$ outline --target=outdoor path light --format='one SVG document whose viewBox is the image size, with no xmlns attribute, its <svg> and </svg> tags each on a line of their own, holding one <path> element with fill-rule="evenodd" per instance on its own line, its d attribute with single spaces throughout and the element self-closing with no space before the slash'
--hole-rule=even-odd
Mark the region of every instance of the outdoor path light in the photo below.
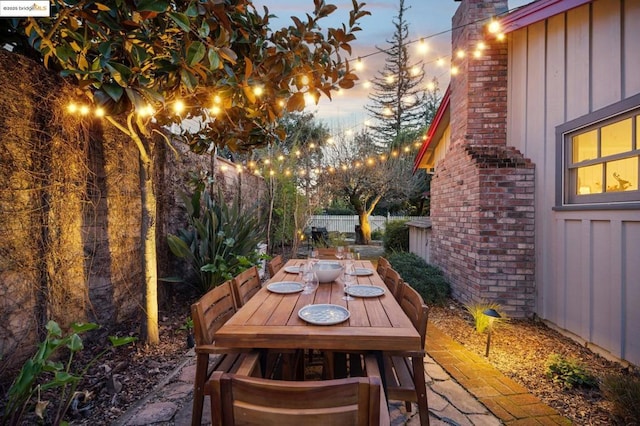
<svg viewBox="0 0 640 426">
<path fill-rule="evenodd" d="M 486 346 L 485 357 L 489 357 L 489 351 L 490 347 L 491 337 L 493 326 L 494 321 L 501 318 L 501 315 L 494 309 L 487 309 L 483 311 L 483 314 L 489 317 L 488 332 L 487 342 Z"/>
</svg>

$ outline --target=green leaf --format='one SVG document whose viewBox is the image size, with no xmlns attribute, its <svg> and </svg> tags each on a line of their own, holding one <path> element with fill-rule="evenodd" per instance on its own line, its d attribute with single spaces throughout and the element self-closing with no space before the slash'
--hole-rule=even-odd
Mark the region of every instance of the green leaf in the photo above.
<svg viewBox="0 0 640 426">
<path fill-rule="evenodd" d="M 75 57 L 75 53 L 71 47 L 67 44 L 66 43 L 61 45 L 60 45 L 55 49 L 56 55 L 61 62 L 64 63 L 68 62 L 70 58 Z"/>
<path fill-rule="evenodd" d="M 187 62 L 189 66 L 192 66 L 199 62 L 205 57 L 206 49 L 203 43 L 199 41 L 194 41 L 189 47 L 187 53 Z"/>
<path fill-rule="evenodd" d="M 58 324 L 54 321 L 50 320 L 45 327 L 48 332 L 49 335 L 56 336 L 62 336 L 62 331 Z"/>
<path fill-rule="evenodd" d="M 120 86 L 124 87 L 128 87 L 128 81 L 132 73 L 130 69 L 126 66 L 117 62 L 111 61 L 104 65 L 114 79 Z"/>
<path fill-rule="evenodd" d="M 136 341 L 138 339 L 135 337 L 130 336 L 128 337 L 123 337 L 109 336 L 109 339 L 112 345 L 115 347 L 123 346 L 131 343 Z"/>
<path fill-rule="evenodd" d="M 180 258 L 185 258 L 190 256 L 191 254 L 190 248 L 188 246 L 183 240 L 174 235 L 169 234 L 167 237 L 169 247 L 172 253 L 176 256 Z"/>
<path fill-rule="evenodd" d="M 99 324 L 93 323 L 72 323 L 71 327 L 75 333 L 82 333 L 100 328 Z"/>
<path fill-rule="evenodd" d="M 199 83 L 198 82 L 194 74 L 189 71 L 185 69 L 181 69 L 180 71 L 181 79 L 182 83 L 191 91 L 193 91 L 197 85 Z"/>
<path fill-rule="evenodd" d="M 134 106 L 135 110 L 141 110 L 146 107 L 146 104 L 144 98 L 136 91 L 132 89 L 126 88 L 125 87 L 125 91 L 128 97 Z"/>
<path fill-rule="evenodd" d="M 83 345 L 82 340 L 79 336 L 78 334 L 73 334 L 70 339 L 70 340 L 66 346 L 73 352 L 75 352 L 79 351 L 83 349 Z"/>
<path fill-rule="evenodd" d="M 174 283 L 179 283 L 184 282 L 184 279 L 180 277 L 159 277 L 158 280 L 163 282 Z"/>
<path fill-rule="evenodd" d="M 116 84 L 112 84 L 106 83 L 102 85 L 102 90 L 103 88 L 104 92 L 108 94 L 110 98 L 117 102 L 118 101 L 119 101 L 122 96 L 124 92 L 124 89 L 120 86 Z"/>
<path fill-rule="evenodd" d="M 210 31 L 210 27 L 207 21 L 205 20 L 203 20 L 200 27 L 198 31 L 198 35 L 201 37 L 206 37 L 209 35 Z"/>
<path fill-rule="evenodd" d="M 180 13 L 170 12 L 169 11 L 168 15 L 180 28 L 187 32 L 190 32 L 191 30 L 189 18 L 185 15 Z"/>
<path fill-rule="evenodd" d="M 137 10 L 142 11 L 163 12 L 167 10 L 169 6 L 169 1 L 165 0 L 140 0 L 137 4 Z"/>
<path fill-rule="evenodd" d="M 210 70 L 215 70 L 219 68 L 220 66 L 220 57 L 216 51 L 215 49 L 211 48 L 208 51 L 208 58 L 210 66 Z"/>
<path fill-rule="evenodd" d="M 198 16 L 198 10 L 197 3 L 195 2 L 191 2 L 188 7 L 185 13 L 186 15 L 190 17 L 194 17 Z"/>
</svg>

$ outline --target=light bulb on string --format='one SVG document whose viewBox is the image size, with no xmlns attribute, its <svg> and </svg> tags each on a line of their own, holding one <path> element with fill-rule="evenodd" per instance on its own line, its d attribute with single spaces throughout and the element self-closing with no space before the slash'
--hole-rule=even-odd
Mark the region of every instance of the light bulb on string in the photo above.
<svg viewBox="0 0 640 426">
<path fill-rule="evenodd" d="M 87 115 L 90 111 L 89 107 L 86 105 L 81 105 L 79 109 L 80 114 L 83 115 Z"/>
<path fill-rule="evenodd" d="M 464 51 L 465 50 L 459 49 L 456 53 L 456 57 L 460 59 L 464 58 L 466 55 Z"/>
<path fill-rule="evenodd" d="M 500 22 L 494 19 L 492 19 L 489 24 L 488 27 L 488 31 L 492 34 L 498 34 L 501 30 L 501 26 Z"/>
<path fill-rule="evenodd" d="M 103 108 L 99 107 L 95 109 L 95 116 L 100 118 L 105 116 L 105 110 Z"/>
<path fill-rule="evenodd" d="M 185 105 L 183 101 L 181 100 L 177 100 L 173 105 L 173 109 L 176 114 L 180 114 L 184 111 L 185 107 Z"/>
<path fill-rule="evenodd" d="M 364 66 L 364 65 L 360 57 L 356 60 L 354 67 L 356 71 L 360 71 L 363 70 Z"/>
<path fill-rule="evenodd" d="M 424 54 L 428 53 L 429 49 L 429 45 L 427 43 L 424 38 L 421 38 L 419 43 L 418 46 L 418 51 L 420 54 Z"/>
</svg>

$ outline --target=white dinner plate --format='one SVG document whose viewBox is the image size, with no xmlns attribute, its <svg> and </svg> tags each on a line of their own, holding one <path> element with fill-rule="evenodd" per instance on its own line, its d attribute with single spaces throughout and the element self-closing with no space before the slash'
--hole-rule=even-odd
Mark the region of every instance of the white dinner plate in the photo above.
<svg viewBox="0 0 640 426">
<path fill-rule="evenodd" d="M 377 297 L 382 295 L 385 293 L 385 289 L 381 287 L 366 285 L 351 285 L 345 288 L 345 292 L 351 296 L 360 297 Z"/>
<path fill-rule="evenodd" d="M 298 313 L 298 316 L 305 321 L 315 325 L 334 325 L 343 322 L 349 318 L 350 314 L 348 310 L 340 305 L 328 304 L 316 304 L 312 305 L 308 305 L 300 309 Z"/>
<path fill-rule="evenodd" d="M 300 267 L 298 266 L 288 266 L 284 268 L 285 272 L 293 274 L 298 274 L 300 271 Z"/>
<path fill-rule="evenodd" d="M 373 274 L 373 270 L 366 268 L 355 268 L 355 274 L 358 276 L 368 276 Z"/>
<path fill-rule="evenodd" d="M 299 282 L 285 281 L 281 282 L 277 282 L 271 283 L 267 285 L 267 289 L 272 292 L 282 294 L 287 294 L 299 292 L 303 290 L 303 284 Z"/>
</svg>

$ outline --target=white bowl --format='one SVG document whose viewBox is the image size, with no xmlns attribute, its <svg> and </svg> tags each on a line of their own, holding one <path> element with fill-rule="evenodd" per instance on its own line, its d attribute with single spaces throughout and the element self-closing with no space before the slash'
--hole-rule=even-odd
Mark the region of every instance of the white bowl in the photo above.
<svg viewBox="0 0 640 426">
<path fill-rule="evenodd" d="M 320 261 L 313 266 L 313 270 L 316 274 L 320 283 L 328 283 L 334 281 L 342 274 L 343 268 L 341 264 L 336 262 L 326 262 Z"/>
</svg>

